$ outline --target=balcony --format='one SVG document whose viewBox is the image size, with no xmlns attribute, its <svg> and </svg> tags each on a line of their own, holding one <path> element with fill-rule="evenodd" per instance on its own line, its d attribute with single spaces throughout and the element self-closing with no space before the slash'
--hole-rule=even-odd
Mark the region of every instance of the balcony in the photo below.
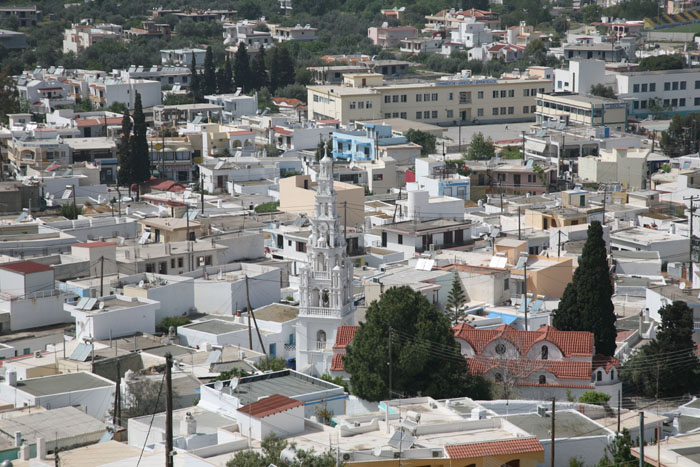
<svg viewBox="0 0 700 467">
<path fill-rule="evenodd" d="M 321 280 L 330 280 L 330 273 L 326 271 L 314 271 L 316 272 L 312 272 L 312 276 L 314 279 Z"/>
<path fill-rule="evenodd" d="M 317 341 L 316 344 L 316 350 L 318 351 L 322 351 L 326 349 L 326 341 Z"/>
</svg>

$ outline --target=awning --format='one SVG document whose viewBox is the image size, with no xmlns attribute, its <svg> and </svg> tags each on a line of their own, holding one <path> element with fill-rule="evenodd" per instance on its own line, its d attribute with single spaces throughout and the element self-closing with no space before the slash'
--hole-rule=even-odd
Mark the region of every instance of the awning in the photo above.
<svg viewBox="0 0 700 467">
<path fill-rule="evenodd" d="M 527 140 L 525 144 L 525 149 L 526 151 L 530 151 L 538 153 L 543 153 L 547 145 L 545 142 L 541 142 L 529 140 Z"/>
</svg>

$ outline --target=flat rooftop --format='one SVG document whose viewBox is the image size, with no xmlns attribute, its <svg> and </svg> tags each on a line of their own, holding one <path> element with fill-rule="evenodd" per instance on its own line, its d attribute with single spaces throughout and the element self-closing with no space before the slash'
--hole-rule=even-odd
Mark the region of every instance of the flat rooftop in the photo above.
<svg viewBox="0 0 700 467">
<path fill-rule="evenodd" d="M 190 329 L 206 333 L 217 335 L 246 330 L 247 326 L 241 324 L 215 319 L 209 320 L 180 327 L 183 328 Z"/>
<path fill-rule="evenodd" d="M 17 388 L 34 396 L 43 396 L 106 387 L 114 385 L 112 382 L 105 380 L 90 373 L 84 372 L 78 372 L 28 379 L 17 382 Z"/>
<path fill-rule="evenodd" d="M 85 413 L 80 409 L 75 407 L 63 407 L 51 410 L 37 411 L 24 415 L 0 419 L 0 432 L 12 434 L 18 431 L 22 432 L 22 436 L 28 443 L 33 444 L 38 437 L 42 437 L 46 440 L 54 440 L 57 435 L 62 439 L 77 437 L 90 433 L 97 433 L 106 431 L 105 423 Z"/>
<path fill-rule="evenodd" d="M 296 318 L 299 314 L 299 310 L 297 307 L 281 304 L 274 303 L 253 311 L 255 316 L 255 317 L 260 320 L 276 322 L 282 323 Z"/>
<path fill-rule="evenodd" d="M 688 238 L 677 235 L 671 234 L 667 232 L 639 227 L 635 227 L 610 233 L 611 240 L 628 241 L 645 245 L 649 245 L 652 243 L 671 241 L 689 241 Z"/>
<path fill-rule="evenodd" d="M 187 354 L 187 355 L 196 353 L 196 350 L 190 348 L 177 345 L 165 345 L 160 347 L 150 348 L 143 351 L 149 354 L 164 357 L 168 353 L 174 356 L 184 355 Z"/>
<path fill-rule="evenodd" d="M 240 379 L 239 384 L 236 389 L 237 394 L 243 406 L 256 401 L 263 397 L 278 394 L 292 398 L 296 396 L 327 390 L 336 389 L 343 390 L 340 386 L 298 373 L 288 370 L 281 371 L 248 377 Z M 207 386 L 213 387 L 213 383 Z"/>
<path fill-rule="evenodd" d="M 608 436 L 610 432 L 577 412 L 571 411 L 557 411 L 556 416 L 556 436 L 559 438 L 568 438 L 598 436 Z M 504 417 L 509 422 L 530 433 L 539 439 L 551 439 L 551 416 L 544 417 L 540 416 L 536 413 L 531 413 Z"/>
</svg>

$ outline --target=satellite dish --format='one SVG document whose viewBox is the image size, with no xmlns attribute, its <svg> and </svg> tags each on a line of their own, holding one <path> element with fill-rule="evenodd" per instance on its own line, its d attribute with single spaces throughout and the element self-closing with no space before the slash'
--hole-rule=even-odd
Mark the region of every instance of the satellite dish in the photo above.
<svg viewBox="0 0 700 467">
<path fill-rule="evenodd" d="M 105 305 L 103 301 L 100 301 L 98 307 L 99 310 L 103 310 Z"/>
<path fill-rule="evenodd" d="M 230 389 L 232 390 L 236 389 L 239 383 L 239 378 L 237 377 L 235 377 L 230 380 Z"/>
<path fill-rule="evenodd" d="M 686 284 L 685 282 L 681 282 L 679 285 L 680 290 L 684 290 L 686 288 Z"/>
<path fill-rule="evenodd" d="M 144 288 L 145 286 L 145 282 L 142 280 L 141 280 L 138 285 L 140 288 Z"/>
<path fill-rule="evenodd" d="M 223 389 L 223 382 L 221 381 L 216 381 L 214 384 L 214 386 L 215 390 L 220 391 Z"/>
<path fill-rule="evenodd" d="M 382 448 L 381 446 L 376 446 L 373 451 L 373 455 L 376 457 L 380 457 L 381 456 Z"/>
</svg>

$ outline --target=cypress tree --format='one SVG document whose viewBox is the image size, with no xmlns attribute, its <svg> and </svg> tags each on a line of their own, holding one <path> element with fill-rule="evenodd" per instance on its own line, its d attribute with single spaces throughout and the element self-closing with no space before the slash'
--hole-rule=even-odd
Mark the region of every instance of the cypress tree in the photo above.
<svg viewBox="0 0 700 467">
<path fill-rule="evenodd" d="M 132 182 L 132 167 L 130 155 L 130 137 L 132 129 L 132 124 L 130 114 L 128 108 L 123 112 L 121 136 L 118 147 L 118 161 L 119 165 L 118 170 L 118 184 L 130 186 Z"/>
<path fill-rule="evenodd" d="M 265 59 L 266 61 L 266 55 L 264 49 L 262 47 L 252 60 L 252 73 L 254 81 L 254 89 L 260 89 L 269 85 L 269 81 Z"/>
<path fill-rule="evenodd" d="M 237 50 L 234 58 L 233 71 L 234 82 L 236 87 L 242 88 L 243 92 L 247 92 L 252 89 L 252 74 L 250 66 L 250 60 L 245 43 L 240 43 Z"/>
<path fill-rule="evenodd" d="M 213 54 L 211 46 L 207 46 L 206 51 L 204 64 L 203 81 L 203 85 L 202 87 L 204 95 L 208 95 L 216 93 L 217 85 L 216 74 L 216 70 L 215 65 L 213 59 Z"/>
<path fill-rule="evenodd" d="M 465 314 L 459 309 L 466 301 L 466 297 L 463 289 L 461 280 L 456 269 L 455 271 L 451 289 L 448 295 L 447 305 L 447 313 L 453 325 L 458 323 Z"/>
<path fill-rule="evenodd" d="M 191 74 L 190 85 L 190 90 L 195 102 L 202 102 L 202 84 L 200 78 L 200 76 L 197 71 L 196 64 L 196 57 L 193 52 L 192 59 L 190 69 Z"/>
<path fill-rule="evenodd" d="M 131 151 L 130 158 L 132 162 L 133 172 L 133 178 L 132 183 L 140 184 L 146 181 L 150 178 L 150 169 L 149 150 L 147 140 L 147 128 L 142 106 L 141 96 L 137 91 L 135 99 L 134 112 L 133 135 L 131 139 Z"/>
<path fill-rule="evenodd" d="M 270 51 L 270 52 L 267 56 L 267 67 L 269 70 L 269 77 L 268 86 L 271 93 L 275 91 L 279 87 L 280 79 L 279 81 L 280 75 L 279 48 L 274 46 Z"/>
<path fill-rule="evenodd" d="M 554 316 L 553 323 L 554 327 L 560 330 L 581 331 L 588 331 L 594 333 L 595 349 L 597 353 L 609 356 L 614 355 L 616 334 L 614 306 L 612 302 L 613 288 L 607 260 L 607 252 L 602 227 L 599 221 L 592 221 L 588 229 L 587 238 L 578 267 L 575 272 L 572 281 L 567 286 Z"/>
<path fill-rule="evenodd" d="M 287 47 L 281 45 L 278 57 L 279 63 L 279 87 L 282 87 L 291 84 L 295 83 L 295 73 L 294 62 L 289 51 Z"/>
<path fill-rule="evenodd" d="M 225 61 L 223 70 L 222 87 L 221 93 L 228 93 L 232 92 L 233 88 L 233 72 L 232 68 L 231 61 L 227 54 Z"/>
</svg>

